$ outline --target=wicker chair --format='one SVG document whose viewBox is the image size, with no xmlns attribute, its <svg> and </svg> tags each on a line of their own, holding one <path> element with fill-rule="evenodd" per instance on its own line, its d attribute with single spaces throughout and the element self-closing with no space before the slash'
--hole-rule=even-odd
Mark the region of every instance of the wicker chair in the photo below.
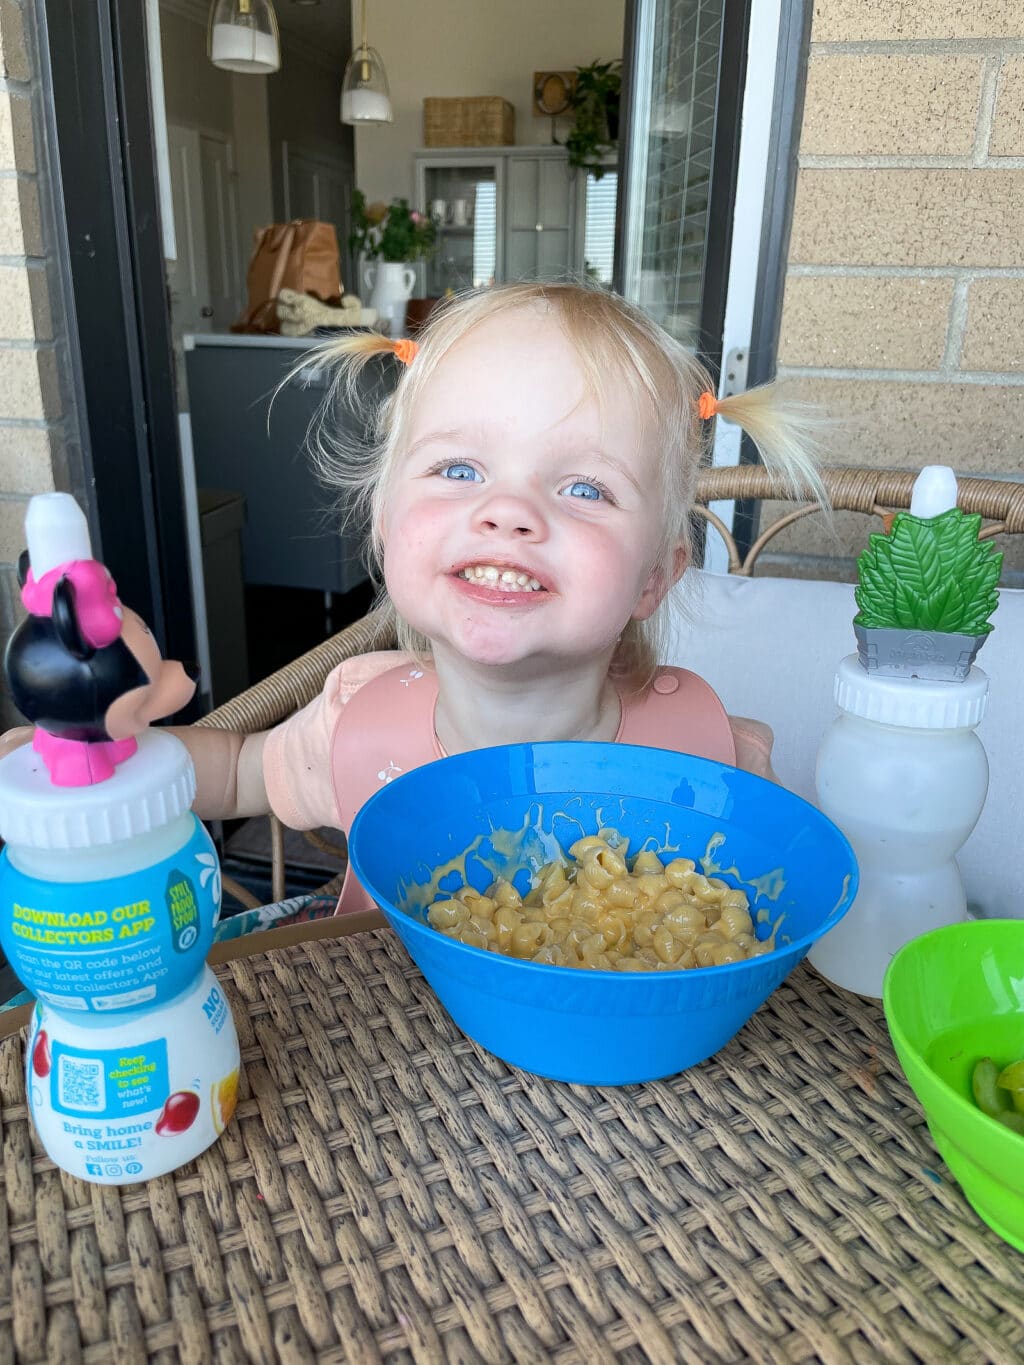
<svg viewBox="0 0 1024 1365">
<path fill-rule="evenodd" d="M 313 699 L 320 691 L 329 672 L 342 661 L 368 650 L 393 647 L 395 641 L 380 637 L 372 612 L 201 719 L 200 725 L 249 733 L 273 726 Z M 821 510 L 816 503 L 802 503 L 779 517 L 762 532 L 743 558 L 732 535 L 708 504 L 721 500 L 760 499 L 786 500 L 773 485 L 769 473 L 759 465 L 710 469 L 699 477 L 697 512 L 720 531 L 728 551 L 730 573 L 750 577 L 765 546 L 787 525 Z M 823 480 L 834 509 L 885 517 L 892 512 L 909 506 L 916 473 L 859 468 L 835 468 L 824 471 Z M 958 505 L 967 511 L 980 513 L 986 522 L 981 537 L 1024 533 L 1024 484 L 981 478 L 964 478 L 958 482 Z M 284 829 L 271 815 L 272 893 L 276 901 L 285 896 Z M 328 843 L 312 831 L 305 836 L 317 847 L 336 854 L 343 869 L 345 845 Z M 227 877 L 224 884 L 245 906 L 256 906 L 255 898 Z M 340 873 L 328 886 L 340 885 Z"/>
</svg>

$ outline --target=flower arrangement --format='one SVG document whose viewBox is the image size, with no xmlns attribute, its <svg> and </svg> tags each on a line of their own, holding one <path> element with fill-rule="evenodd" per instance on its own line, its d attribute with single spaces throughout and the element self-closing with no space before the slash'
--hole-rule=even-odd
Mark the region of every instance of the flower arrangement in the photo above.
<svg viewBox="0 0 1024 1365">
<path fill-rule="evenodd" d="M 386 262 L 408 262 L 427 257 L 435 250 L 436 227 L 429 217 L 411 208 L 407 199 L 395 198 L 387 205 L 381 202 L 367 204 L 364 194 L 356 189 L 353 195 L 351 218 L 352 230 L 348 239 L 350 248 L 368 259 L 380 259 Z"/>
</svg>

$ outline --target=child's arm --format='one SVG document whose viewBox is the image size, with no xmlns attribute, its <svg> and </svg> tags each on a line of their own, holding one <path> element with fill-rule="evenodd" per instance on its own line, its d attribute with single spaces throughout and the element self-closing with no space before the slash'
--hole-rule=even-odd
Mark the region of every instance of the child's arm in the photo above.
<svg viewBox="0 0 1024 1365">
<path fill-rule="evenodd" d="M 196 772 L 197 792 L 193 807 L 199 817 L 205 820 L 239 818 L 268 813 L 270 809 L 263 773 L 263 750 L 269 732 L 244 735 L 210 728 L 189 726 L 165 728 L 183 743 L 191 756 Z M 0 758 L 24 744 L 31 742 L 34 731 L 32 725 L 12 729 L 0 736 Z"/>
<path fill-rule="evenodd" d="M 193 810 L 203 820 L 240 818 L 269 813 L 270 807 L 263 772 L 263 752 L 269 731 L 247 735 L 211 728 L 191 726 L 166 728 L 187 747 L 195 768 L 197 789 Z"/>
<path fill-rule="evenodd" d="M 736 766 L 744 770 L 778 783 L 772 764 L 772 753 L 774 738 L 771 728 L 763 722 L 749 718 L 730 715 L 729 719 L 736 750 Z"/>
</svg>

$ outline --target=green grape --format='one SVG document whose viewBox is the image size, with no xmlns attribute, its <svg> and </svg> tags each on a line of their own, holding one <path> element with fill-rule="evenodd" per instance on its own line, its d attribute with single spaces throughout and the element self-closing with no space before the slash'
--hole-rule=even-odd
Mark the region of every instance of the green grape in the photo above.
<svg viewBox="0 0 1024 1365">
<path fill-rule="evenodd" d="M 1013 1063 L 1001 1071 L 991 1058 L 986 1057 L 976 1063 L 972 1075 L 972 1091 L 976 1103 L 983 1112 L 1014 1132 L 1024 1136 L 1024 1059 Z M 1013 1109 L 1005 1108 L 1003 1091 L 1009 1091 L 1014 1105 Z"/>
<path fill-rule="evenodd" d="M 976 1104 L 988 1115 L 997 1118 L 1004 1108 L 997 1084 L 999 1070 L 992 1059 L 987 1057 L 980 1060 L 975 1066 L 972 1076 L 972 1090 Z"/>
<path fill-rule="evenodd" d="M 999 1089 L 1009 1090 L 1014 1109 L 1020 1114 L 1024 1114 L 1024 1058 L 1008 1065 L 998 1076 L 996 1083 Z"/>
</svg>

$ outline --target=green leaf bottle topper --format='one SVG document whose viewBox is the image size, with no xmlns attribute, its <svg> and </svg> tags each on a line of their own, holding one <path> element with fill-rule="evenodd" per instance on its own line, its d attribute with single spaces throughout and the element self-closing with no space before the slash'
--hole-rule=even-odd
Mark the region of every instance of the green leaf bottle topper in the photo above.
<svg viewBox="0 0 1024 1365">
<path fill-rule="evenodd" d="M 952 470 L 943 466 L 925 466 L 915 483 L 909 512 L 897 512 L 887 534 L 871 534 L 868 547 L 858 559 L 859 582 L 854 595 L 859 609 L 854 624 L 866 628 L 890 628 L 978 636 L 987 635 L 993 627 L 988 619 L 998 604 L 997 586 L 1003 558 L 990 541 L 978 541 L 982 517 L 977 514 L 966 514 L 956 507 L 956 479 Z"/>
</svg>

